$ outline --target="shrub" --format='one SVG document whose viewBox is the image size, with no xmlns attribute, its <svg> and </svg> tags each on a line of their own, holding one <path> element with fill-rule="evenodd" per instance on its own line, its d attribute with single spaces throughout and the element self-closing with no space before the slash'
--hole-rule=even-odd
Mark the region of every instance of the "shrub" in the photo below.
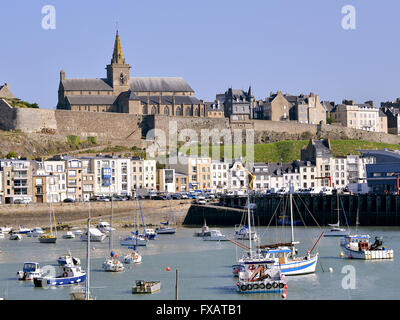
<svg viewBox="0 0 400 320">
<path fill-rule="evenodd" d="M 81 144 L 81 141 L 79 136 L 71 135 L 67 137 L 67 139 L 68 143 L 77 147 Z"/>
<path fill-rule="evenodd" d="M 14 158 L 18 158 L 18 154 L 16 152 L 12 151 L 13 152 L 9 152 L 6 157 L 8 159 Z"/>
<path fill-rule="evenodd" d="M 96 145 L 97 143 L 97 137 L 93 136 L 89 136 L 87 139 L 89 143 L 92 143 L 90 144 Z"/>
</svg>

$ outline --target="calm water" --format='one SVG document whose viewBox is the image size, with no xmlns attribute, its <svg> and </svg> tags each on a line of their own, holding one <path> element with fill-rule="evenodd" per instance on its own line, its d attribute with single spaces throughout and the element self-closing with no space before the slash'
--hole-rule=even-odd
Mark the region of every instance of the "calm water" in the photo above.
<svg viewBox="0 0 400 320">
<path fill-rule="evenodd" d="M 195 228 L 180 228 L 175 235 L 159 235 L 157 240 L 150 241 L 147 247 L 138 247 L 144 261 L 138 265 L 127 265 L 123 273 L 105 273 L 101 266 L 108 253 L 108 239 L 101 243 L 92 243 L 91 260 L 91 292 L 98 299 L 138 299 L 173 300 L 175 296 L 175 268 L 179 269 L 179 299 L 214 300 L 243 300 L 254 299 L 258 300 L 281 299 L 279 295 L 269 294 L 255 294 L 241 295 L 236 292 L 236 278 L 232 277 L 231 265 L 235 263 L 236 255 L 241 255 L 241 251 L 229 242 L 209 242 L 193 236 Z M 391 261 L 361 261 L 340 259 L 339 238 L 322 238 L 317 247 L 320 257 L 315 274 L 287 277 L 288 289 L 288 299 L 400 299 L 399 260 L 400 228 L 383 228 L 359 228 L 359 233 L 367 233 L 372 237 L 383 236 L 385 247 L 395 249 L 395 259 Z M 3 252 L 0 256 L 0 297 L 11 299 L 69 299 L 70 287 L 61 287 L 46 289 L 34 287 L 33 282 L 16 281 L 16 272 L 22 269 L 24 261 L 37 261 L 42 266 L 49 264 L 56 265 L 58 256 L 70 250 L 73 255 L 81 259 L 82 266 L 86 267 L 86 243 L 80 241 L 79 237 L 70 240 L 62 239 L 63 233 L 58 232 L 57 244 L 40 244 L 37 239 L 24 236 L 22 241 L 11 241 L 6 238 L 0 240 L 0 247 Z M 295 239 L 302 242 L 298 246 L 299 254 L 303 254 L 313 246 L 321 231 L 317 228 L 307 227 L 295 227 Z M 261 228 L 257 231 L 262 235 L 262 244 L 277 242 L 290 240 L 290 229 L 286 227 L 271 227 L 267 230 Z M 135 281 L 140 279 L 149 280 L 160 280 L 162 284 L 161 292 L 149 295 L 132 295 L 131 288 Z M 346 275 L 340 272 L 345 265 L 354 265 L 356 272 L 356 289 L 342 289 L 342 280 Z M 114 233 L 114 251 L 121 257 L 130 250 L 119 245 L 119 239 L 127 235 L 129 231 Z M 234 228 L 220 228 L 225 235 L 232 236 Z M 168 266 L 172 271 L 165 271 Z M 334 272 L 328 272 L 331 267 Z"/>
</svg>

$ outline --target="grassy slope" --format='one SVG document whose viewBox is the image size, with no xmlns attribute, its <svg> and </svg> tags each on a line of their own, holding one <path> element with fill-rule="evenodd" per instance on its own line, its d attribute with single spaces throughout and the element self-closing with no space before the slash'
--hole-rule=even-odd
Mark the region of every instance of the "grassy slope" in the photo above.
<svg viewBox="0 0 400 320">
<path fill-rule="evenodd" d="M 286 140 L 268 144 L 258 144 L 254 146 L 254 156 L 255 162 L 290 162 L 301 158 L 301 150 L 307 146 L 309 142 L 308 140 Z M 334 157 L 341 156 L 345 156 L 349 154 L 361 154 L 356 150 L 363 149 L 382 149 L 386 148 L 390 150 L 400 150 L 400 145 L 394 144 L 381 143 L 359 140 L 331 140 L 331 146 Z M 227 159 L 233 154 L 232 146 L 211 146 L 208 154 L 211 155 L 215 159 L 224 157 L 224 153 L 227 152 Z M 246 153 L 246 146 L 242 146 L 243 154 L 244 156 Z M 218 148 L 220 152 L 218 157 Z M 238 151 L 241 151 L 239 146 Z"/>
</svg>

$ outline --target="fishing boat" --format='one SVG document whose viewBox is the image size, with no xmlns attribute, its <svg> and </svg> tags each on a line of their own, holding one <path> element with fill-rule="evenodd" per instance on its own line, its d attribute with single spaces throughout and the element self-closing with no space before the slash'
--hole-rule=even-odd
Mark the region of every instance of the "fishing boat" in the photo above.
<svg viewBox="0 0 400 320">
<path fill-rule="evenodd" d="M 55 277 L 51 277 L 44 276 L 46 277 L 38 277 L 33 279 L 35 287 L 61 286 L 66 285 L 77 284 L 85 282 L 86 275 L 85 271 L 79 266 L 65 265 L 60 267 L 59 274 Z"/>
<path fill-rule="evenodd" d="M 136 226 L 136 230 L 131 232 L 131 234 L 124 239 L 120 240 L 120 245 L 123 246 L 146 246 L 148 241 L 148 240 L 145 236 L 146 231 L 144 231 L 144 234 L 140 234 L 139 229 L 139 221 L 138 223 L 139 218 L 138 216 L 140 209 L 140 205 L 138 197 L 136 197 L 136 217 L 134 214 L 134 225 Z M 143 219 L 143 215 L 141 211 L 142 217 L 142 222 L 145 229 L 145 225 Z"/>
<path fill-rule="evenodd" d="M 153 281 L 137 280 L 135 284 L 136 285 L 132 287 L 132 292 L 133 294 L 146 293 L 153 293 L 161 290 L 161 282 L 159 281 Z"/>
<path fill-rule="evenodd" d="M 67 253 L 58 257 L 57 261 L 58 265 L 62 266 L 67 265 L 72 265 L 77 266 L 81 265 L 81 262 L 79 258 L 75 257 L 72 256 L 70 252 Z"/>
<path fill-rule="evenodd" d="M 16 233 L 11 233 L 9 239 L 10 240 L 22 240 L 22 236 L 20 234 Z"/>
<path fill-rule="evenodd" d="M 203 239 L 205 241 L 228 241 L 228 240 L 225 235 L 222 234 L 220 230 L 216 229 L 212 229 L 210 230 L 204 234 Z"/>
<path fill-rule="evenodd" d="M 73 239 L 75 238 L 75 234 L 71 231 L 66 231 L 68 232 L 64 235 L 63 236 L 64 239 Z"/>
<path fill-rule="evenodd" d="M 291 227 L 291 241 L 288 243 L 278 243 L 260 246 L 261 251 L 267 259 L 275 260 L 279 264 L 282 274 L 287 275 L 301 275 L 315 272 L 319 254 L 317 253 L 312 256 L 312 252 L 324 233 L 322 232 L 312 249 L 308 251 L 304 256 L 297 256 L 298 251 L 294 246 L 300 242 L 295 241 L 294 232 L 294 226 L 292 222 Z M 293 221 L 293 208 L 292 189 L 289 193 L 290 216 L 290 220 Z"/>
<path fill-rule="evenodd" d="M 349 235 L 344 238 L 342 245 L 345 257 L 351 259 L 373 260 L 392 259 L 394 258 L 394 251 L 390 249 L 383 247 L 382 237 L 375 237 L 375 242 L 371 245 L 369 235 Z"/>
<path fill-rule="evenodd" d="M 286 291 L 287 286 L 279 266 L 276 265 L 275 260 L 271 259 L 266 259 L 260 255 L 260 250 L 254 255 L 253 248 L 253 240 L 251 236 L 248 237 L 249 245 L 248 256 L 242 260 L 238 269 L 238 276 L 239 278 L 236 284 L 238 293 L 280 293 Z M 250 236 L 252 234 L 251 225 L 252 222 L 250 210 L 250 195 L 248 190 L 247 195 L 247 219 L 249 223 L 248 227 Z M 250 172 L 248 173 L 253 177 L 249 185 L 251 190 L 254 177 Z"/>
<path fill-rule="evenodd" d="M 113 201 L 111 197 L 111 206 L 110 221 L 109 225 L 107 222 L 108 227 L 107 229 L 109 233 L 109 247 L 110 257 L 106 259 L 103 263 L 102 268 L 107 272 L 120 272 L 124 270 L 124 265 L 118 259 L 118 255 L 114 253 L 112 249 L 113 245 L 112 238 L 113 240 L 113 232 L 116 228 L 112 228 L 113 208 Z M 103 225 L 104 227 L 104 222 Z"/>
<path fill-rule="evenodd" d="M 38 263 L 34 262 L 25 262 L 23 266 L 23 267 L 22 271 L 18 271 L 17 274 L 18 280 L 20 280 L 27 281 L 32 280 L 35 278 L 41 277 L 43 272 Z"/>
<path fill-rule="evenodd" d="M 339 199 L 339 195 L 337 192 L 337 223 L 335 224 L 328 224 L 329 227 L 331 227 L 330 230 L 326 231 L 324 235 L 324 237 L 342 237 L 347 235 L 348 233 L 349 232 L 345 229 L 340 227 L 340 212 Z"/>
<path fill-rule="evenodd" d="M 44 231 L 39 227 L 38 227 L 31 229 L 27 234 L 28 237 L 38 237 L 42 235 L 44 235 Z"/>
<path fill-rule="evenodd" d="M 136 247 L 128 247 L 128 249 L 132 249 L 134 251 L 129 252 L 125 257 L 124 255 L 123 262 L 127 264 L 132 264 L 141 263 L 142 261 L 142 256 L 137 252 Z"/>
<path fill-rule="evenodd" d="M 202 228 L 200 232 L 195 232 L 194 235 L 196 237 L 202 237 L 204 236 L 207 231 L 208 233 L 210 229 L 209 228 L 206 224 L 206 220 L 204 218 L 204 226 L 203 224 Z"/>
<path fill-rule="evenodd" d="M 49 233 L 47 233 L 43 234 L 38 237 L 40 243 L 56 243 L 57 237 L 54 233 L 53 235 L 53 220 L 54 222 L 54 228 L 55 226 L 55 220 L 54 211 L 52 211 L 52 205 L 50 201 L 50 216 L 49 214 L 50 220 L 50 229 Z"/>
<path fill-rule="evenodd" d="M 90 234 L 90 241 L 95 242 L 102 242 L 106 238 L 106 234 L 103 233 L 99 230 L 97 228 L 91 227 L 89 231 L 89 233 L 87 228 L 82 235 L 80 236 L 81 241 L 88 241 L 88 233 Z"/>
</svg>

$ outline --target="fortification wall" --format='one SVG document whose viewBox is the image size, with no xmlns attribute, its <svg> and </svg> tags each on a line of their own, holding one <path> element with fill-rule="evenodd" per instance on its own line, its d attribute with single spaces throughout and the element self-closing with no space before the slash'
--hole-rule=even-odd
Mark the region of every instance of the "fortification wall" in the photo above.
<svg viewBox="0 0 400 320">
<path fill-rule="evenodd" d="M 1 99 L 0 100 L 0 128 L 4 130 L 12 130 L 16 129 L 15 122 L 16 112 L 15 114 L 15 109 L 10 106 L 5 100 Z"/>
</svg>

